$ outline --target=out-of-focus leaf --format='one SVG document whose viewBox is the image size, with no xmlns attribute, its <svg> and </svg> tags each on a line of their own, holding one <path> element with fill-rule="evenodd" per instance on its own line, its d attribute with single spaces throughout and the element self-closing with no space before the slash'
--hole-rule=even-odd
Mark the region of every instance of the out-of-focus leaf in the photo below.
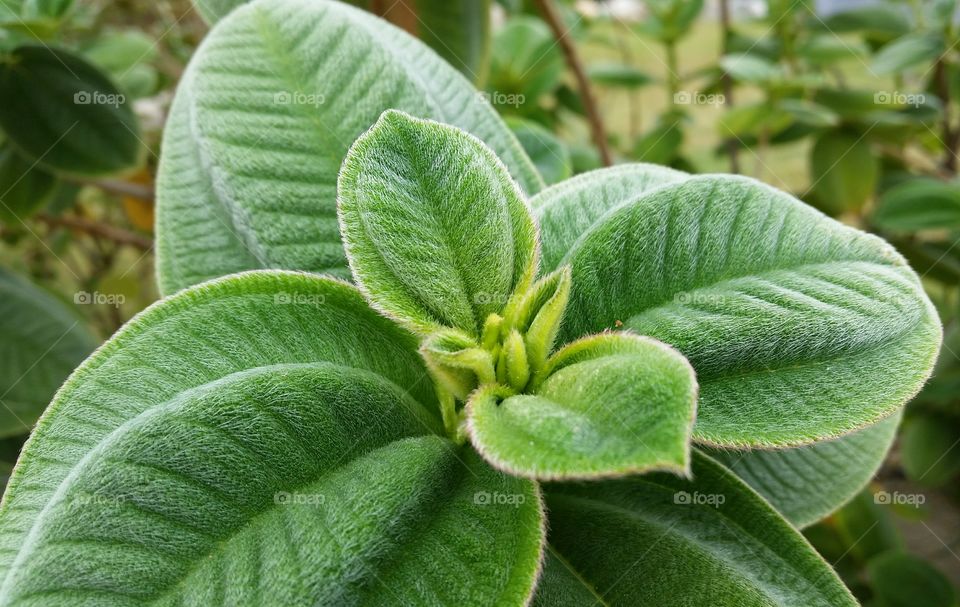
<svg viewBox="0 0 960 607">
<path fill-rule="evenodd" d="M 588 67 L 588 76 L 597 84 L 610 87 L 633 89 L 647 85 L 654 80 L 651 76 L 641 70 L 630 65 L 618 63 L 597 63 Z"/>
<path fill-rule="evenodd" d="M 93 63 L 108 73 L 123 91 L 135 98 L 153 94 L 159 80 L 158 72 L 149 64 L 157 57 L 156 44 L 152 38 L 135 30 L 124 30 L 105 33 L 97 37 L 91 46 L 85 49 L 84 56 Z"/>
<path fill-rule="evenodd" d="M 669 43 L 677 40 L 684 36 L 690 29 L 703 8 L 704 4 L 703 0 L 647 0 L 645 4 L 649 12 L 647 17 L 638 28 L 641 32 L 663 42 Z"/>
<path fill-rule="evenodd" d="M 681 124 L 682 119 L 674 116 L 667 116 L 656 126 L 637 141 L 633 151 L 633 158 L 637 161 L 655 164 L 668 165 L 676 158 L 683 141 L 684 136 Z"/>
<path fill-rule="evenodd" d="M 935 414 L 923 414 L 908 419 L 901 434 L 901 457 L 904 470 L 910 479 L 927 486 L 942 486 L 954 479 L 960 472 L 960 426 L 956 420 L 947 419 Z"/>
<path fill-rule="evenodd" d="M 725 137 L 733 136 L 741 138 L 750 135 L 757 137 L 764 132 L 771 135 L 789 126 L 793 120 L 792 114 L 767 102 L 760 102 L 753 104 L 736 106 L 725 113 L 721 118 L 718 124 L 721 135 Z"/>
<path fill-rule="evenodd" d="M 925 65 L 936 59 L 943 51 L 945 46 L 943 38 L 938 35 L 924 32 L 904 36 L 884 47 L 875 56 L 871 64 L 871 70 L 880 75 L 886 75 L 901 72 L 920 65 Z"/>
<path fill-rule="evenodd" d="M 867 566 L 867 572 L 879 607 L 951 607 L 955 604 L 956 596 L 951 582 L 938 570 L 921 558 L 899 551 L 890 551 L 871 559 Z"/>
<path fill-rule="evenodd" d="M 557 138 L 551 131 L 532 121 L 516 117 L 507 117 L 505 121 L 531 159 L 547 185 L 558 183 L 572 176 L 572 162 L 569 151 L 564 143 Z"/>
<path fill-rule="evenodd" d="M 56 189 L 57 179 L 42 167 L 22 156 L 10 143 L 2 142 L 0 146 L 0 221 L 8 223 L 16 223 L 18 218 L 26 217 L 49 201 Z"/>
<path fill-rule="evenodd" d="M 514 110 L 523 111 L 525 105 L 535 106 L 538 98 L 552 91 L 558 86 L 565 66 L 563 56 L 548 26 L 538 18 L 526 16 L 511 19 L 494 37 L 490 73 L 486 87 L 495 106 L 513 105 L 508 102 L 512 95 L 516 102 Z M 498 103 L 497 97 L 504 98 L 504 102 Z"/>
<path fill-rule="evenodd" d="M 141 157 L 137 121 L 124 96 L 101 71 L 78 56 L 63 50 L 31 45 L 19 47 L 0 64 L 0 125 L 14 144 L 29 158 L 48 168 L 71 173 L 96 175 L 121 171 L 135 166 Z"/>
<path fill-rule="evenodd" d="M 815 127 L 829 127 L 838 125 L 840 120 L 838 115 L 830 109 L 825 106 L 803 99 L 785 99 L 780 102 L 780 107 L 787 112 L 798 122 Z"/>
<path fill-rule="evenodd" d="M 756 84 L 765 84 L 781 80 L 784 74 L 781 68 L 773 62 L 756 55 L 745 53 L 741 54 L 727 55 L 720 59 L 720 66 L 736 80 Z"/>
<path fill-rule="evenodd" d="M 84 325 L 83 320 L 65 305 L 31 283 L 5 270 L 0 269 L 0 438 L 27 433 L 68 375 L 96 347 L 97 341 Z M 90 294 L 79 293 L 80 303 L 85 303 Z"/>
<path fill-rule="evenodd" d="M 812 35 L 797 47 L 796 51 L 799 56 L 814 65 L 828 65 L 838 61 L 858 57 L 865 57 L 869 51 L 865 44 L 856 40 L 848 40 L 832 34 Z"/>
<path fill-rule="evenodd" d="M 906 181 L 891 188 L 884 193 L 874 214 L 873 219 L 877 226 L 889 231 L 908 232 L 926 229 L 960 229 L 960 185 L 929 178 L 917 178 Z"/>
<path fill-rule="evenodd" d="M 860 32 L 877 39 L 892 39 L 908 33 L 911 29 L 911 24 L 908 16 L 907 7 L 898 3 L 873 3 L 836 13 L 822 20 L 816 20 L 813 27 L 820 27 L 829 32 L 839 33 L 852 32 Z"/>
<path fill-rule="evenodd" d="M 822 207 L 836 213 L 858 209 L 873 195 L 879 175 L 878 163 L 865 137 L 840 131 L 831 131 L 819 136 L 811 152 L 811 182 Z"/>
</svg>

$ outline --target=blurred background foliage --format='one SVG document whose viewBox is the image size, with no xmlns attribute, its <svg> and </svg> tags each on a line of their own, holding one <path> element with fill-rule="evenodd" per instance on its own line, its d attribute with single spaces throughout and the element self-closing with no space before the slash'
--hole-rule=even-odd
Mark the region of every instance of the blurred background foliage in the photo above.
<svg viewBox="0 0 960 607">
<path fill-rule="evenodd" d="M 960 573 L 960 355 L 960 245 L 960 182 L 957 177 L 960 136 L 960 14 L 957 0 L 565 0 L 352 0 L 420 38 L 473 82 L 504 117 L 549 184 L 613 162 L 654 162 L 693 172 L 735 172 L 767 181 L 849 224 L 880 234 L 895 244 L 918 270 L 945 323 L 947 339 L 933 379 L 907 410 L 896 446 L 874 484 L 838 513 L 804 532 L 867 606 L 955 606 Z M 0 473 L 8 472 L 30 427 L 70 370 L 118 327 L 157 298 L 153 277 L 153 183 L 165 115 L 184 66 L 209 27 L 241 1 L 146 1 L 0 0 L 0 402 Z"/>
</svg>

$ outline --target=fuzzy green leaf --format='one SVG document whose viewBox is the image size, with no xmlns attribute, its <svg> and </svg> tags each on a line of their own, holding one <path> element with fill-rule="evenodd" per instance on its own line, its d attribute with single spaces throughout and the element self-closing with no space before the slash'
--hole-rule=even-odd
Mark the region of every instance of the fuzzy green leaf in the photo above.
<svg viewBox="0 0 960 607">
<path fill-rule="evenodd" d="M 353 275 L 373 306 L 415 331 L 426 335 L 442 327 L 456 327 L 477 337 L 488 315 L 501 311 L 514 291 L 527 288 L 536 270 L 538 251 L 536 229 L 520 191 L 494 153 L 473 136 L 454 127 L 414 118 L 399 111 L 389 111 L 351 147 L 340 173 L 338 189 L 338 209 L 344 244 Z"/>
<path fill-rule="evenodd" d="M 97 341 L 84 324 L 82 319 L 62 303 L 36 286 L 0 268 L 0 437 L 25 434 L 33 425 L 66 377 L 97 346 Z"/>
<path fill-rule="evenodd" d="M 722 607 L 759 607 L 799 605 L 806 607 L 853 607 L 858 605 L 828 564 L 813 549 L 776 511 L 726 469 L 701 454 L 694 454 L 692 481 L 661 473 L 600 482 L 552 484 L 545 487 L 550 526 L 547 567 L 533 605 L 540 607 L 597 604 L 619 607 L 706 604 Z M 573 602 L 578 593 L 595 600 Z"/>
<path fill-rule="evenodd" d="M 720 450 L 707 450 L 709 454 L 725 465 L 764 497 L 797 528 L 807 527 L 837 510 L 863 489 L 874 476 L 888 453 L 895 437 L 900 415 L 895 415 L 872 426 L 835 440 L 818 442 L 811 445 L 789 449 L 738 451 Z"/>
<path fill-rule="evenodd" d="M 530 201 L 541 232 L 542 262 L 545 271 L 558 268 L 562 259 L 578 239 L 608 211 L 639 196 L 648 190 L 685 179 L 687 174 L 661 166 L 639 163 L 622 165 L 591 171 L 550 187 L 533 197 Z"/>
<path fill-rule="evenodd" d="M 126 606 L 132 603 L 164 605 L 393 605 L 420 602 L 455 604 L 524 605 L 536 578 L 543 535 L 539 494 L 534 483 L 496 473 L 473 452 L 427 432 L 427 412 L 398 386 L 370 372 L 327 362 L 254 368 L 187 391 L 120 424 L 83 457 L 69 464 L 70 474 L 56 485 L 56 494 L 36 513 L 28 539 L 21 545 L 0 594 L 3 604 L 24 604 L 42 598 L 44 605 Z M 463 567 L 435 567 L 438 561 L 464 563 Z"/>
<path fill-rule="evenodd" d="M 325 0 L 261 0 L 239 7 L 218 23 L 195 54 L 179 86 L 165 132 L 158 178 L 157 261 L 160 289 L 165 294 L 216 276 L 254 268 L 286 268 L 349 275 L 339 235 L 335 207 L 337 173 L 349 146 L 391 107 L 458 126 L 482 139 L 505 162 L 527 194 L 536 193 L 543 183 L 513 135 L 469 82 L 416 39 L 376 17 L 344 3 Z"/>
<path fill-rule="evenodd" d="M 940 323 L 917 278 L 901 256 L 881 239 L 846 227 L 785 194 L 748 178 L 703 176 L 654 190 L 611 212 L 577 242 L 565 260 L 573 268 L 573 291 L 560 341 L 621 326 L 676 346 L 695 367 L 701 389 L 695 440 L 726 446 L 780 446 L 804 444 L 852 432 L 893 414 L 918 391 L 930 373 L 941 339 Z"/>
<path fill-rule="evenodd" d="M 413 411 L 425 411 L 420 422 L 428 429 L 440 431 L 441 423 L 434 392 L 412 337 L 370 309 L 354 286 L 311 275 L 273 271 L 248 273 L 206 283 L 161 301 L 137 316 L 80 366 L 66 382 L 38 424 L 19 461 L 0 508 L 0 571 L 7 572 L 12 584 L 15 572 L 9 567 L 38 523 L 40 509 L 52 503 L 76 465 L 122 428 L 142 416 L 151 416 L 184 396 L 240 374 L 294 364 L 326 363 L 362 374 L 376 375 L 409 395 L 402 399 Z"/>
<path fill-rule="evenodd" d="M 659 469 L 688 473 L 689 442 L 696 404 L 696 379 L 687 361 L 673 349 L 655 340 L 626 334 L 605 334 L 584 338 L 560 350 L 551 360 L 550 376 L 530 393 L 505 397 L 501 389 L 493 385 L 473 393 L 467 405 L 468 432 L 475 446 L 492 465 L 513 474 L 542 479 L 593 478 Z"/>
</svg>

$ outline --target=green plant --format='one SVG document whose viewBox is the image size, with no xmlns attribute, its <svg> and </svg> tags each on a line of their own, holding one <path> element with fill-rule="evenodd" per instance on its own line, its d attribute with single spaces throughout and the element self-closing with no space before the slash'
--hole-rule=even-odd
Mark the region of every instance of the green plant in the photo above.
<svg viewBox="0 0 960 607">
<path fill-rule="evenodd" d="M 507 127 L 466 81 L 413 38 L 358 10 L 332 1 L 262 0 L 238 8 L 217 25 L 183 77 L 166 135 L 160 185 L 158 281 L 170 295 L 138 316 L 81 365 L 56 395 L 23 451 L 0 508 L 0 604 L 523 604 L 695 604 L 707 593 L 716 605 L 855 605 L 839 578 L 796 530 L 839 508 L 870 478 L 887 449 L 897 415 L 930 374 L 941 339 L 940 321 L 913 271 L 888 243 L 831 220 L 786 194 L 743 177 L 695 176 L 652 165 L 628 165 L 591 172 L 547 188 Z M 788 469 L 824 491 L 792 493 L 772 482 Z M 738 458 L 723 465 L 708 451 Z M 352 277 L 357 286 L 318 273 Z"/>
</svg>

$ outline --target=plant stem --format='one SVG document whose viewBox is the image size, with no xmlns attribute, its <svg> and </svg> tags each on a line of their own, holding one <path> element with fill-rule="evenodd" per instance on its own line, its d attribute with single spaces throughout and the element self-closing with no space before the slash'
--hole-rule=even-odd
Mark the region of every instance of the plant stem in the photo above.
<svg viewBox="0 0 960 607">
<path fill-rule="evenodd" d="M 573 72 L 578 84 L 581 98 L 584 104 L 594 143 L 597 147 L 604 165 L 609 166 L 613 164 L 612 156 L 607 142 L 605 129 L 587 76 L 573 42 L 569 38 L 569 31 L 563 23 L 556 9 L 551 0 L 535 0 L 535 4 L 549 26 L 562 50 L 569 68 Z"/>
<path fill-rule="evenodd" d="M 58 227 L 89 235 L 95 238 L 108 240 L 119 244 L 131 246 L 143 250 L 150 250 L 153 246 L 153 241 L 149 238 L 136 233 L 92 220 L 76 216 L 68 215 L 55 216 L 46 214 L 37 214 L 35 218 L 51 227 Z"/>
<path fill-rule="evenodd" d="M 123 196 L 127 196 L 150 202 L 154 201 L 155 197 L 153 188 L 145 185 L 125 181 L 106 179 L 90 179 L 66 178 L 67 181 L 81 185 L 88 185 L 97 187 L 107 192 Z"/>
<path fill-rule="evenodd" d="M 723 55 L 728 55 L 731 35 L 731 26 L 729 6 L 729 0 L 720 0 L 719 6 L 720 10 L 720 18 L 722 33 L 722 47 L 721 51 Z M 725 144 L 730 162 L 730 172 L 736 174 L 740 173 L 738 143 L 734 138 L 728 137 Z M 724 98 L 724 105 L 727 109 L 734 107 L 733 90 L 733 81 L 729 74 L 724 71 L 721 81 Z"/>
</svg>

